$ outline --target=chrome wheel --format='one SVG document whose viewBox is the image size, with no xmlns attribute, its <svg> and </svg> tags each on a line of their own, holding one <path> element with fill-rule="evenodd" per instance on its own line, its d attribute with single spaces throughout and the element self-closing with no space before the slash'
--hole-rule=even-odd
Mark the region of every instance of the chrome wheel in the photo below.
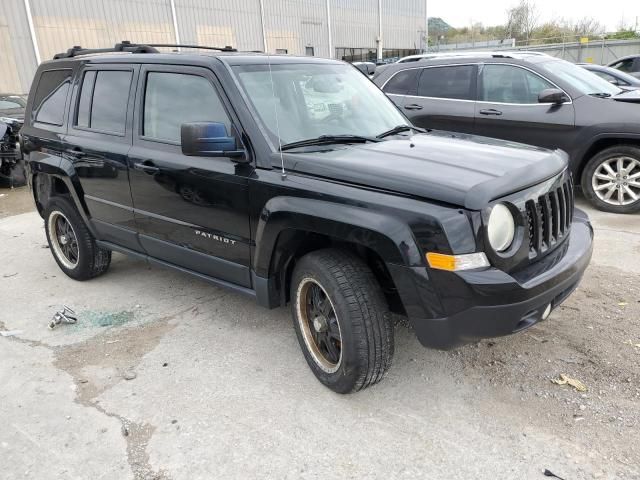
<svg viewBox="0 0 640 480">
<path fill-rule="evenodd" d="M 592 177 L 592 186 L 595 193 L 600 200 L 611 205 L 622 206 L 632 204 L 640 199 L 640 161 L 632 157 L 624 156 L 618 156 L 606 160 L 597 167 Z"/>
<path fill-rule="evenodd" d="M 312 278 L 306 277 L 298 285 L 296 302 L 298 322 L 307 348 L 315 362 L 322 370 L 328 373 L 333 373 L 337 371 L 342 359 L 342 338 L 337 316 L 331 301 L 323 287 Z"/>
<path fill-rule="evenodd" d="M 79 250 L 77 238 L 74 230 L 66 216 L 58 210 L 51 212 L 48 221 L 48 229 L 51 242 L 51 246 L 54 253 L 61 263 L 68 269 L 73 269 L 78 265 L 79 255 Z"/>
</svg>

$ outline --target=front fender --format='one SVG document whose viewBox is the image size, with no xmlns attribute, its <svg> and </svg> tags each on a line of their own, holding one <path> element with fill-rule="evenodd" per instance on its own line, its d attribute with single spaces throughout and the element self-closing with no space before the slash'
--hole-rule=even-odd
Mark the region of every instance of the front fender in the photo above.
<svg viewBox="0 0 640 480">
<path fill-rule="evenodd" d="M 256 246 L 253 262 L 255 273 L 259 276 L 267 278 L 270 274 L 271 255 L 281 232 L 291 229 L 327 235 L 333 238 L 365 246 L 373 250 L 387 263 L 409 266 L 419 266 L 424 264 L 421 254 L 409 225 L 392 216 L 365 208 L 306 198 L 281 196 L 273 198 L 266 203 L 261 213 L 256 232 Z"/>
</svg>

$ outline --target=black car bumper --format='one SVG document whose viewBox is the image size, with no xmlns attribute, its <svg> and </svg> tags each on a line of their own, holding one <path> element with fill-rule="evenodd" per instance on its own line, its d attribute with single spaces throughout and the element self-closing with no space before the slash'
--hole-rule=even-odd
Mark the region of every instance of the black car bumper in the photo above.
<svg viewBox="0 0 640 480">
<path fill-rule="evenodd" d="M 522 331 L 542 320 L 545 309 L 550 305 L 553 310 L 577 287 L 591 258 L 593 231 L 585 213 L 576 209 L 570 236 L 555 252 L 515 274 L 509 274 L 493 268 L 482 271 L 442 272 L 434 278 L 442 309 L 456 312 L 437 318 L 418 318 L 409 316 L 420 342 L 425 346 L 443 349 L 448 349 L 483 338 L 501 336 Z"/>
</svg>

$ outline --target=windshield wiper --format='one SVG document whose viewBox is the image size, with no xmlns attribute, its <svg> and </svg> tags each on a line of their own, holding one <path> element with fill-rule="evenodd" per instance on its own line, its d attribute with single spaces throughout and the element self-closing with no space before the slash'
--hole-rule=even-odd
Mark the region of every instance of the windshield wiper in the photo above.
<svg viewBox="0 0 640 480">
<path fill-rule="evenodd" d="M 424 129 L 413 126 L 407 125 L 398 125 L 391 129 L 380 134 L 375 137 L 381 139 L 385 137 L 397 134 L 406 131 L 412 130 L 421 133 L 426 133 L 429 131 Z"/>
<path fill-rule="evenodd" d="M 369 142 L 379 142 L 380 138 L 346 134 L 341 135 L 322 135 L 318 137 L 289 143 L 285 144 L 280 147 L 281 151 L 302 147 L 310 146 L 334 144 L 364 143 Z"/>
<path fill-rule="evenodd" d="M 600 98 L 607 98 L 611 97 L 611 94 L 609 93 L 601 92 L 597 92 L 595 93 L 591 93 L 590 96 L 592 96 Z"/>
</svg>

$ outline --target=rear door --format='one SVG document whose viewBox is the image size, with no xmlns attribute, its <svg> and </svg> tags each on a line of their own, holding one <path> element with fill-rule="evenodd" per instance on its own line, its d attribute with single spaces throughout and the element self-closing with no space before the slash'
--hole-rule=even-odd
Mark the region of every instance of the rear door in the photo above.
<svg viewBox="0 0 640 480">
<path fill-rule="evenodd" d="M 70 124 L 65 140 L 66 149 L 63 154 L 72 162 L 81 185 L 88 212 L 101 240 L 106 240 L 137 251 L 141 249 L 136 237 L 127 163 L 127 156 L 132 143 L 132 106 L 134 99 L 134 87 L 139 67 L 132 64 L 111 64 L 105 65 L 87 66 L 79 72 L 73 93 Z"/>
<path fill-rule="evenodd" d="M 139 78 L 133 146 L 129 154 L 130 180 L 137 228 L 141 244 L 150 256 L 206 275 L 244 286 L 250 286 L 250 238 L 248 204 L 248 179 L 254 170 L 250 165 L 234 163 L 231 158 L 186 156 L 181 151 L 180 127 L 185 122 L 224 122 L 229 134 L 235 135 L 240 146 L 239 124 L 216 78 L 210 70 L 197 67 L 148 65 L 142 67 Z"/>
<path fill-rule="evenodd" d="M 477 80 L 477 65 L 454 65 L 423 67 L 417 70 L 415 91 L 405 96 L 402 106 L 403 111 L 414 124 L 420 127 L 467 133 L 473 132 L 474 124 L 474 110 Z"/>
<path fill-rule="evenodd" d="M 475 106 L 475 131 L 481 135 L 524 143 L 549 148 L 560 148 L 569 151 L 574 141 L 575 125 L 573 102 L 570 100 L 560 105 L 538 102 L 538 94 L 545 89 L 558 87 L 532 70 L 517 65 L 503 64 L 484 64 L 480 70 L 478 93 L 478 100 Z"/>
</svg>

